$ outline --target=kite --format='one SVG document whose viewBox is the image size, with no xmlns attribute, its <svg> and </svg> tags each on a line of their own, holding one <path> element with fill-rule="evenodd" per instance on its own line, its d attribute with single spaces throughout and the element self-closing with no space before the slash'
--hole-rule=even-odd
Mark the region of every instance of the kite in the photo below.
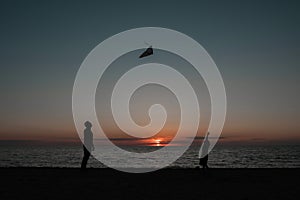
<svg viewBox="0 0 300 200">
<path fill-rule="evenodd" d="M 139 57 L 140 58 L 141 58 L 152 55 L 153 53 L 153 49 L 151 45 L 150 47 L 145 50 Z"/>
</svg>

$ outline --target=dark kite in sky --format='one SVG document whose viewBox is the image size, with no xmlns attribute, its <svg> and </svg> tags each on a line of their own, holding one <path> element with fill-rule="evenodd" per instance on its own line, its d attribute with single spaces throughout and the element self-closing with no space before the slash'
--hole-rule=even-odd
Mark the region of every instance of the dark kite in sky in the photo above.
<svg viewBox="0 0 300 200">
<path fill-rule="evenodd" d="M 150 47 L 145 50 L 139 57 L 140 58 L 141 58 L 152 55 L 153 53 L 153 49 L 151 45 Z"/>
</svg>

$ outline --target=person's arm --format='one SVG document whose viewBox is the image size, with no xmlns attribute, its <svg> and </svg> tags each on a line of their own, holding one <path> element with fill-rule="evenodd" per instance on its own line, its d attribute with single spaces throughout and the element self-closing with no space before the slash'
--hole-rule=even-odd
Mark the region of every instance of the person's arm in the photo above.
<svg viewBox="0 0 300 200">
<path fill-rule="evenodd" d="M 92 147 L 92 151 L 96 150 L 95 149 L 93 139 L 93 132 L 92 134 L 91 141 L 92 139 L 91 143 Z"/>
</svg>

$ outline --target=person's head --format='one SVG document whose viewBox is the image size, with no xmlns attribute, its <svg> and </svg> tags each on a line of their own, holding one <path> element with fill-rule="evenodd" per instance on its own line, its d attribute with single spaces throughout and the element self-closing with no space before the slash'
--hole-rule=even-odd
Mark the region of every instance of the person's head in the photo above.
<svg viewBox="0 0 300 200">
<path fill-rule="evenodd" d="M 87 120 L 84 124 L 86 128 L 91 128 L 92 127 L 92 123 L 88 121 Z"/>
</svg>

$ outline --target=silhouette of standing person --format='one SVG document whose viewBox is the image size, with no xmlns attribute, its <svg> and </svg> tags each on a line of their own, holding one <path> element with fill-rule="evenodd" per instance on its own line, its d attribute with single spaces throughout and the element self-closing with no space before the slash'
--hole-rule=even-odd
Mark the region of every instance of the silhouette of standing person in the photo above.
<svg viewBox="0 0 300 200">
<path fill-rule="evenodd" d="M 93 139 L 93 134 L 91 130 L 92 124 L 91 122 L 87 121 L 84 124 L 86 128 L 85 127 L 84 134 L 84 141 L 83 148 L 84 154 L 81 165 L 81 169 L 86 169 L 87 162 L 91 154 L 91 150 L 92 151 L 94 150 Z"/>
<path fill-rule="evenodd" d="M 210 144 L 210 143 L 208 139 L 209 131 L 206 136 L 204 141 L 203 141 L 201 154 L 199 162 L 199 165 L 202 166 L 203 172 L 207 169 L 209 168 L 208 165 L 208 152 Z"/>
</svg>

